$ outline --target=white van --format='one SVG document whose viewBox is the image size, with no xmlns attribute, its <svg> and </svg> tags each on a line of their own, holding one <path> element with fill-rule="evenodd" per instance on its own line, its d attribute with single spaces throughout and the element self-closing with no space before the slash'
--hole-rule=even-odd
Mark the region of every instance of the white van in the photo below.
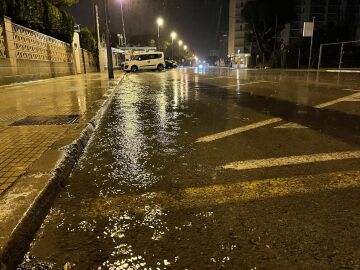
<svg viewBox="0 0 360 270">
<path fill-rule="evenodd" d="M 128 72 L 136 72 L 139 70 L 156 70 L 161 71 L 165 69 L 164 53 L 162 52 L 137 52 L 132 54 L 131 54 L 130 58 L 131 59 L 124 62 L 124 70 Z"/>
</svg>

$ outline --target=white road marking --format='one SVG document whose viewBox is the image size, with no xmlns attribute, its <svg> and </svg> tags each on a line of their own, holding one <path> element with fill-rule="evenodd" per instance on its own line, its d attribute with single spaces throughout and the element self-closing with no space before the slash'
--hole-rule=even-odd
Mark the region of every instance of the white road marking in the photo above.
<svg viewBox="0 0 360 270">
<path fill-rule="evenodd" d="M 255 123 L 237 128 L 218 133 L 211 135 L 199 138 L 196 142 L 209 142 L 223 138 L 233 135 L 237 134 L 264 126 L 279 122 L 283 121 L 282 120 L 281 118 L 272 118 L 267 120 L 266 120 Z"/>
<path fill-rule="evenodd" d="M 224 78 L 229 78 L 226 76 L 217 76 L 215 77 L 202 78 L 199 80 L 210 80 Z"/>
<path fill-rule="evenodd" d="M 301 125 L 296 123 L 290 122 L 288 123 L 286 123 L 282 125 L 275 127 L 275 129 L 305 129 L 309 127 L 303 126 Z"/>
<path fill-rule="evenodd" d="M 329 161 L 349 159 L 360 159 L 360 151 L 349 151 L 347 152 L 324 153 L 308 155 L 294 156 L 275 158 L 264 159 L 252 160 L 240 161 L 227 164 L 222 167 L 225 169 L 244 170 L 275 167 L 291 165 L 304 164 Z"/>
<path fill-rule="evenodd" d="M 104 198 L 100 196 L 94 199 L 88 199 L 82 202 L 83 207 L 79 212 L 80 215 L 90 218 L 95 218 L 102 215 L 107 216 L 121 212 L 127 211 L 130 209 L 136 213 L 142 213 L 145 208 L 150 205 L 160 205 L 165 209 L 190 209 L 213 206 L 250 201 L 255 201 L 268 198 L 280 198 L 286 196 L 298 194 L 317 194 L 327 191 L 343 190 L 349 188 L 359 188 L 360 184 L 360 171 L 348 171 L 345 173 L 338 172 L 278 178 L 264 179 L 257 179 L 225 184 L 219 184 L 207 186 L 193 187 L 178 190 L 176 194 L 169 192 L 161 191 L 139 194 L 130 194 L 120 195 Z M 0 216 L 2 213 L 3 209 L 0 209 Z"/>
<path fill-rule="evenodd" d="M 282 120 L 281 118 L 272 118 L 267 120 L 261 121 L 256 123 L 241 127 L 218 133 L 200 138 L 196 140 L 197 143 L 202 142 L 209 142 L 220 139 L 237 134 L 261 127 L 279 122 L 283 121 Z M 323 108 L 331 106 L 341 102 L 355 101 L 359 101 L 360 95 L 360 93 L 355 93 L 338 99 L 323 103 L 313 107 L 317 108 Z"/>
<path fill-rule="evenodd" d="M 228 88 L 240 86 L 249 85 L 255 84 L 266 83 L 274 83 L 271 81 L 255 81 L 257 82 L 252 82 L 244 83 L 236 84 L 227 86 L 223 86 L 223 88 Z"/>
<path fill-rule="evenodd" d="M 327 102 L 320 104 L 316 106 L 313 107 L 317 108 L 323 108 L 331 106 L 341 102 L 354 101 L 358 101 L 356 100 L 360 97 L 360 93 L 355 93 L 351 95 L 350 95 L 340 98 Z"/>
<path fill-rule="evenodd" d="M 356 92 L 360 92 L 360 90 L 354 89 L 343 89 L 341 90 L 347 91 Z"/>
</svg>

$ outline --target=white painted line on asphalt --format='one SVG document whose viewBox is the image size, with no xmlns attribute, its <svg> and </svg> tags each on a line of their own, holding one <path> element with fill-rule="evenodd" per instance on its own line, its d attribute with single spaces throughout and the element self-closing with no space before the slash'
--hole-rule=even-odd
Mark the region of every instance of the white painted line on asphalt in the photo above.
<svg viewBox="0 0 360 270">
<path fill-rule="evenodd" d="M 305 129 L 309 127 L 303 126 L 301 125 L 296 123 L 290 122 L 288 123 L 286 123 L 282 125 L 275 127 L 275 129 Z"/>
<path fill-rule="evenodd" d="M 249 201 L 253 202 L 261 199 L 272 198 L 279 198 L 291 195 L 300 194 L 318 194 L 327 191 L 331 191 L 342 190 L 350 188 L 359 188 L 360 184 L 360 171 L 346 171 L 346 173 L 341 173 L 337 172 L 278 178 L 264 179 L 258 179 L 222 184 L 216 184 L 207 186 L 193 187 L 178 190 L 177 193 L 161 191 L 141 194 L 132 194 L 118 195 L 104 198 L 100 196 L 94 199 L 88 199 L 83 202 L 78 215 L 93 219 L 102 216 L 107 216 L 121 212 L 127 211 L 130 209 L 136 213 L 143 213 L 143 209 L 155 203 L 165 209 L 190 209 L 222 205 L 227 205 Z M 313 183 L 316 179 L 316 184 Z"/>
<path fill-rule="evenodd" d="M 275 167 L 291 165 L 304 164 L 329 161 L 351 159 L 360 159 L 360 151 L 349 151 L 347 152 L 324 153 L 308 155 L 294 156 L 275 158 L 264 159 L 252 160 L 240 161 L 231 163 L 223 166 L 224 169 L 244 170 Z"/>
<path fill-rule="evenodd" d="M 248 131 L 254 129 L 264 126 L 279 122 L 283 121 L 282 120 L 281 118 L 273 118 L 266 120 L 262 121 L 252 124 L 233 129 L 222 132 L 207 136 L 199 138 L 196 142 L 209 142 L 227 137 L 233 135 Z"/>
<path fill-rule="evenodd" d="M 226 76 L 218 76 L 214 77 L 202 78 L 199 79 L 202 80 L 211 80 L 223 78 L 229 78 Z"/>
<path fill-rule="evenodd" d="M 360 92 L 360 90 L 354 89 L 343 89 L 341 90 L 347 91 L 356 92 Z"/>
<path fill-rule="evenodd" d="M 360 73 L 360 70 L 325 70 L 326 72 L 339 73 Z"/>
<path fill-rule="evenodd" d="M 245 126 L 233 129 L 215 134 L 199 138 L 196 142 L 198 143 L 201 142 L 209 142 L 220 139 L 237 134 L 238 134 L 254 129 L 261 127 L 279 122 L 283 121 L 282 120 L 281 118 L 273 118 Z M 323 103 L 313 107 L 318 108 L 323 108 L 331 106 L 341 102 L 352 101 L 360 101 L 359 99 L 360 97 L 360 93 L 355 93 L 338 99 Z"/>
<path fill-rule="evenodd" d="M 331 106 L 341 102 L 353 101 L 357 101 L 357 97 L 358 98 L 360 97 L 360 93 L 356 93 L 354 94 L 340 98 L 327 102 L 320 104 L 316 106 L 313 107 L 318 108 L 323 108 Z"/>
<path fill-rule="evenodd" d="M 224 88 L 228 88 L 240 86 L 249 85 L 255 84 L 266 83 L 274 83 L 271 81 L 257 81 L 253 82 L 243 83 L 231 85 L 225 86 L 221 86 Z"/>
</svg>

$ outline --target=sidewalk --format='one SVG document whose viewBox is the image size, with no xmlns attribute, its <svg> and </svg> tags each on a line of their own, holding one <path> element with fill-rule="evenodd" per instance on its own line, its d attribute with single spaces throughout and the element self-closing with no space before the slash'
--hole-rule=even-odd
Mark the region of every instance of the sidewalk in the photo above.
<svg viewBox="0 0 360 270">
<path fill-rule="evenodd" d="M 105 109 L 111 98 L 113 91 L 123 75 L 122 73 L 116 74 L 117 79 L 109 81 L 106 74 L 95 73 L 90 74 L 64 77 L 4 86 L 0 86 L 0 233 L 0 270 L 17 256 L 20 256 L 22 247 L 16 246 L 20 240 L 21 244 L 30 232 L 36 230 L 38 222 L 33 220 L 34 216 L 40 216 L 46 214 L 45 201 L 51 201 L 43 195 L 51 190 L 54 177 L 58 176 L 64 178 L 64 174 L 69 173 L 86 144 L 101 115 L 100 111 Z M 69 155 L 67 146 L 78 140 L 80 136 L 85 136 L 85 140 L 73 145 L 77 148 L 73 155 L 74 161 L 63 165 L 62 175 L 53 170 L 64 161 L 64 156 Z M 36 208 L 42 209 L 40 213 Z M 14 255 L 14 250 L 19 253 Z M 89 126 L 89 120 L 93 121 Z M 27 227 L 24 232 L 23 227 Z M 34 207 L 38 205 L 42 207 Z"/>
</svg>

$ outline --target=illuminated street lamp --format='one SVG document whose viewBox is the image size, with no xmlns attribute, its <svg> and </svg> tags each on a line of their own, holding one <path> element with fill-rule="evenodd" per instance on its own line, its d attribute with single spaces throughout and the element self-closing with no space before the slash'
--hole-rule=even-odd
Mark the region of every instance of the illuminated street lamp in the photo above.
<svg viewBox="0 0 360 270">
<path fill-rule="evenodd" d="M 127 43 L 126 35 L 125 26 L 124 16 L 123 9 L 123 0 L 119 0 L 120 2 L 121 14 L 122 22 L 123 32 L 124 44 L 126 47 Z"/>
<path fill-rule="evenodd" d="M 110 24 L 109 11 L 108 0 L 104 0 L 104 4 L 105 18 L 105 27 L 106 39 L 107 49 L 108 67 L 108 75 L 109 79 L 113 79 L 114 77 L 113 65 L 112 58 L 112 51 L 110 41 Z"/>
<path fill-rule="evenodd" d="M 187 45 L 184 45 L 184 49 L 186 52 L 188 48 Z"/>
<path fill-rule="evenodd" d="M 160 17 L 158 19 L 157 17 L 156 24 L 157 22 L 158 36 L 158 48 L 159 52 L 161 50 L 160 39 L 160 26 L 161 28 L 164 24 L 164 20 Z"/>
<path fill-rule="evenodd" d="M 177 36 L 176 32 L 172 31 L 174 32 L 171 32 L 170 37 L 171 35 L 172 45 L 172 60 L 174 57 L 174 41 L 177 37 Z"/>
<path fill-rule="evenodd" d="M 181 40 L 178 41 L 179 47 L 179 60 L 181 57 L 180 58 L 181 53 L 181 47 L 183 43 L 183 41 Z"/>
<path fill-rule="evenodd" d="M 117 36 L 119 40 L 119 46 L 123 46 L 123 35 L 121 34 L 117 34 Z"/>
</svg>

